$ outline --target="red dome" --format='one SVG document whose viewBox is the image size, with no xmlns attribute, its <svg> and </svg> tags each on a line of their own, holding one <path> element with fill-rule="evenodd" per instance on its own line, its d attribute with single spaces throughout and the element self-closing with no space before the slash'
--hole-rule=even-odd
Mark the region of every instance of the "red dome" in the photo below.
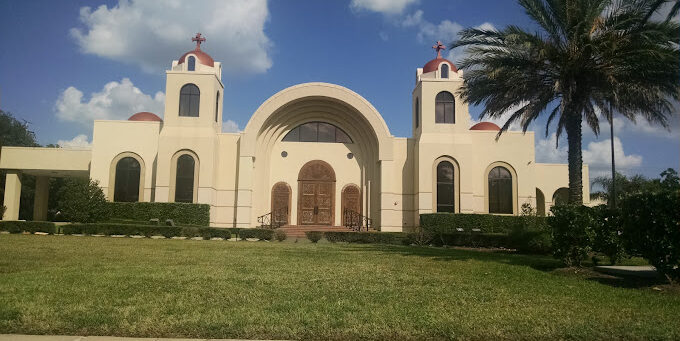
<svg viewBox="0 0 680 341">
<path fill-rule="evenodd" d="M 150 112 L 138 112 L 130 117 L 128 120 L 131 121 L 153 121 L 162 122 L 162 119 L 156 115 Z"/>
<path fill-rule="evenodd" d="M 181 64 L 185 62 L 186 57 L 190 54 L 194 54 L 197 58 L 200 63 L 200 64 L 212 67 L 214 67 L 214 61 L 212 57 L 198 48 L 195 49 L 186 53 L 180 57 L 178 64 Z"/>
<path fill-rule="evenodd" d="M 500 131 L 501 129 L 499 126 L 494 123 L 490 122 L 481 122 L 474 125 L 469 129 L 472 130 L 477 130 L 496 131 Z"/>
<path fill-rule="evenodd" d="M 455 65 L 450 61 L 444 58 L 439 57 L 432 60 L 425 64 L 423 68 L 423 73 L 428 73 L 439 69 L 440 64 L 445 62 L 449 64 L 452 72 L 457 72 L 457 69 Z"/>
</svg>

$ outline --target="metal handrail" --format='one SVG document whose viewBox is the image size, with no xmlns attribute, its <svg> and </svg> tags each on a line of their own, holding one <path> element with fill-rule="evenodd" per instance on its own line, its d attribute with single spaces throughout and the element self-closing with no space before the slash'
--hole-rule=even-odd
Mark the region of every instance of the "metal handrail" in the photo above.
<svg viewBox="0 0 680 341">
<path fill-rule="evenodd" d="M 287 220 L 288 216 L 288 207 L 283 207 L 258 217 L 257 220 L 261 228 L 274 229 L 281 227 Z"/>
<path fill-rule="evenodd" d="M 372 225 L 371 219 L 357 212 L 350 209 L 345 208 L 343 212 L 343 216 L 344 226 L 355 231 L 359 231 L 364 230 L 369 231 Z"/>
</svg>

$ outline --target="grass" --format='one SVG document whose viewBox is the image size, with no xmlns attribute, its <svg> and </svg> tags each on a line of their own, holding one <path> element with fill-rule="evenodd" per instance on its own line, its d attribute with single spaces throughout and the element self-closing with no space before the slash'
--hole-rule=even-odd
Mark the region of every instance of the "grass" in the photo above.
<svg viewBox="0 0 680 341">
<path fill-rule="evenodd" d="M 59 236 L 0 235 L 0 333 L 94 335 L 159 337 L 322 339 L 680 339 L 680 294 L 659 292 L 644 287 L 628 288 L 557 269 L 560 265 L 552 258 L 437 248 L 376 245 L 159 240 L 119 238 Z"/>
</svg>

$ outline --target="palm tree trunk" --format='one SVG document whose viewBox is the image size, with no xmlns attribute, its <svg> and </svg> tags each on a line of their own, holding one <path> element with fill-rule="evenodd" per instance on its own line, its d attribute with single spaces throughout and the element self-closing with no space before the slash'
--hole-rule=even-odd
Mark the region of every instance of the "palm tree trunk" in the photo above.
<svg viewBox="0 0 680 341">
<path fill-rule="evenodd" d="M 567 134 L 568 150 L 569 196 L 569 203 L 576 204 L 583 204 L 582 181 L 582 129 L 581 125 L 582 121 L 582 117 L 579 112 L 568 117 L 564 128 Z"/>
</svg>

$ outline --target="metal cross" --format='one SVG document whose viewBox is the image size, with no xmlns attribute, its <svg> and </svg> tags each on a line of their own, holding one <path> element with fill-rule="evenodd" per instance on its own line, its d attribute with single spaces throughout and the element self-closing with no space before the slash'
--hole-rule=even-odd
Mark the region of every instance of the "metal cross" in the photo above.
<svg viewBox="0 0 680 341">
<path fill-rule="evenodd" d="M 442 58 L 441 55 L 440 51 L 446 49 L 445 45 L 444 45 L 439 41 L 437 41 L 436 45 L 434 45 L 431 47 L 437 51 L 437 59 Z"/>
<path fill-rule="evenodd" d="M 192 42 L 196 42 L 197 46 L 195 48 L 200 50 L 200 44 L 205 41 L 206 41 L 206 38 L 202 37 L 201 34 L 202 33 L 197 33 L 195 37 L 192 38 Z"/>
</svg>

